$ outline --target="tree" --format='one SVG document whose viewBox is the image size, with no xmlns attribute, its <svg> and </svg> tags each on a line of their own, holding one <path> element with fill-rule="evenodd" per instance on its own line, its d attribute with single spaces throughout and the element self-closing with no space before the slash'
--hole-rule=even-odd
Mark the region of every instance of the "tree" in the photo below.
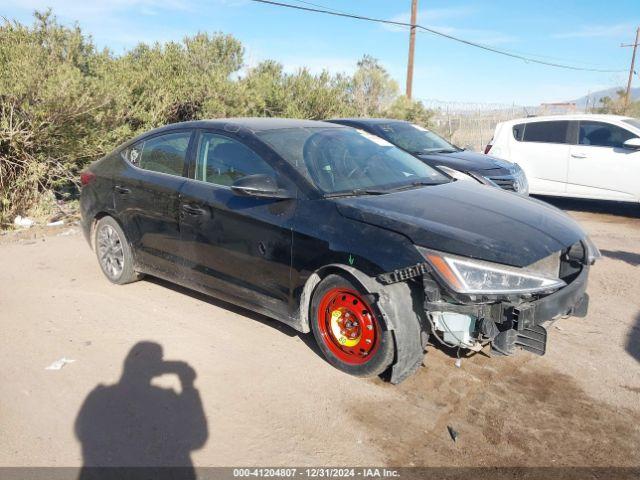
<svg viewBox="0 0 640 480">
<path fill-rule="evenodd" d="M 322 120 L 333 116 L 340 116 L 353 114 L 348 91 L 349 79 L 341 75 L 332 75 L 328 71 L 324 71 L 319 74 L 313 74 L 307 69 L 301 69 L 292 74 L 285 73 L 281 64 L 273 61 L 266 61 L 253 68 L 242 82 L 249 102 L 247 108 L 251 114 L 263 116 L 281 116 L 293 118 L 301 118 Z"/>
<path fill-rule="evenodd" d="M 242 74 L 244 47 L 232 35 L 200 33 L 172 42 L 138 45 L 119 57 L 106 50 L 98 51 L 90 38 L 84 35 L 78 26 L 69 27 L 60 25 L 50 11 L 36 13 L 33 26 L 6 21 L 0 25 L 0 224 L 10 223 L 14 215 L 27 213 L 46 193 L 59 192 L 76 184 L 79 172 L 90 162 L 99 158 L 127 139 L 152 128 L 170 123 L 196 119 L 241 116 L 279 116 L 320 120 L 340 116 L 386 116 L 427 124 L 431 113 L 421 104 L 398 95 L 398 86 L 378 60 L 366 55 L 359 61 L 354 76 L 333 74 L 326 70 L 316 74 L 305 68 L 288 74 L 278 62 L 268 60 Z"/>
<path fill-rule="evenodd" d="M 408 121 L 419 124 L 426 127 L 430 122 L 433 112 L 427 109 L 422 102 L 408 99 L 406 96 L 399 96 L 387 110 L 385 116 Z"/>
<path fill-rule="evenodd" d="M 32 28 L 7 20 L 0 27 L 0 222 L 8 223 L 16 212 L 26 210 L 36 201 L 41 191 L 53 189 L 74 180 L 82 163 L 94 158 L 103 151 L 103 127 L 96 113 L 110 103 L 110 98 L 103 96 L 96 74 L 99 65 L 109 55 L 96 51 L 90 39 L 84 36 L 77 26 L 70 28 L 59 25 L 50 11 L 35 14 L 35 21 Z"/>
<path fill-rule="evenodd" d="M 596 113 L 622 115 L 636 116 L 640 115 L 640 101 L 630 102 L 628 106 L 625 107 L 625 102 L 626 90 L 620 89 L 616 91 L 617 98 L 613 99 L 607 95 L 599 100 L 600 106 L 596 109 Z"/>
<path fill-rule="evenodd" d="M 354 105 L 356 112 L 359 116 L 374 116 L 378 115 L 389 107 L 398 93 L 398 85 L 390 76 L 388 72 L 379 64 L 378 60 L 366 54 L 357 64 L 357 69 L 353 76 L 351 89 Z"/>
</svg>

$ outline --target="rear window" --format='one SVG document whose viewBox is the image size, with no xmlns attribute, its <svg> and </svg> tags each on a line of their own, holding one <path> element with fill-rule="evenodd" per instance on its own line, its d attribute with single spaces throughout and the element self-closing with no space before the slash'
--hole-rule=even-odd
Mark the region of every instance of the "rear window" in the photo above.
<svg viewBox="0 0 640 480">
<path fill-rule="evenodd" d="M 522 133 L 522 141 L 529 142 L 554 143 L 559 144 L 563 144 L 567 143 L 567 134 L 569 126 L 569 121 L 546 121 L 542 122 L 532 122 L 523 124 L 524 129 Z"/>
<path fill-rule="evenodd" d="M 177 176 L 182 176 L 186 160 L 186 156 L 191 135 L 191 131 L 185 131 L 160 135 L 144 140 L 133 145 L 124 150 L 121 154 L 123 158 L 138 167 L 147 170 Z"/>
</svg>

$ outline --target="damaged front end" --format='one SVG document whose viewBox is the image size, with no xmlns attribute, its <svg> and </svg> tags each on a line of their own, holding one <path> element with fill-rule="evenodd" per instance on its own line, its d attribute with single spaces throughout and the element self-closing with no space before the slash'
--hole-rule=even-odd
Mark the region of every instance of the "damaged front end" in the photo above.
<svg viewBox="0 0 640 480">
<path fill-rule="evenodd" d="M 420 283 L 424 294 L 424 308 L 432 336 L 446 346 L 478 351 L 490 343 L 493 352 L 499 355 L 512 355 L 518 347 L 542 356 L 545 352 L 547 336 L 545 326 L 547 322 L 566 316 L 584 317 L 587 313 L 589 300 L 586 290 L 589 268 L 601 254 L 587 236 L 566 249 L 554 253 L 524 268 L 520 268 L 457 256 L 424 248 L 417 247 L 425 259 L 424 263 L 378 276 L 378 281 L 388 284 L 409 280 Z"/>
</svg>

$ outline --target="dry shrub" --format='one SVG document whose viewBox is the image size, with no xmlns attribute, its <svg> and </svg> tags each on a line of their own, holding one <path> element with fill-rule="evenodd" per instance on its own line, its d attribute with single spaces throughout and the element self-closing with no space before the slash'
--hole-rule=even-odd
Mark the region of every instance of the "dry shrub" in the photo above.
<svg viewBox="0 0 640 480">
<path fill-rule="evenodd" d="M 142 44 L 118 57 L 107 50 L 99 51 L 77 26 L 70 28 L 58 24 L 51 12 L 36 14 L 32 27 L 6 20 L 0 27 L 0 224 L 10 224 L 16 214 L 27 214 L 45 193 L 72 190 L 80 171 L 90 162 L 100 157 L 126 139 L 149 129 L 178 121 L 237 116 L 281 116 L 316 119 L 339 116 L 388 115 L 426 123 L 430 114 L 420 102 L 412 102 L 398 96 L 396 84 L 376 60 L 367 56 L 359 63 L 353 76 L 331 74 L 327 71 L 315 75 L 304 68 L 295 73 L 286 73 L 278 62 L 267 61 L 241 75 L 244 51 L 241 43 L 230 35 L 200 33 L 177 42 L 150 45 Z"/>
</svg>

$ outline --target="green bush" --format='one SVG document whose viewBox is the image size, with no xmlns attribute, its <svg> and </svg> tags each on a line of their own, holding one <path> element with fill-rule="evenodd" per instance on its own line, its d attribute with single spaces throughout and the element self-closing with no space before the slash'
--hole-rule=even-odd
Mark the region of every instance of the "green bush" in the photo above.
<svg viewBox="0 0 640 480">
<path fill-rule="evenodd" d="M 16 214 L 26 214 L 44 196 L 75 184 L 79 173 L 88 163 L 100 157 L 128 138 L 164 124 L 195 119 L 241 116 L 276 116 L 316 119 L 340 116 L 390 116 L 427 124 L 431 114 L 422 104 L 399 96 L 397 85 L 375 58 L 366 56 L 359 62 L 353 76 L 335 75 L 325 71 L 316 75 L 305 69 L 287 74 L 277 62 L 267 61 L 245 71 L 243 61 L 244 47 L 231 35 L 199 33 L 177 42 L 142 44 L 118 57 L 107 50 L 99 51 L 78 26 L 64 27 L 48 12 L 36 14 L 32 27 L 6 20 L 0 27 L 0 224 L 7 225 Z"/>
</svg>

